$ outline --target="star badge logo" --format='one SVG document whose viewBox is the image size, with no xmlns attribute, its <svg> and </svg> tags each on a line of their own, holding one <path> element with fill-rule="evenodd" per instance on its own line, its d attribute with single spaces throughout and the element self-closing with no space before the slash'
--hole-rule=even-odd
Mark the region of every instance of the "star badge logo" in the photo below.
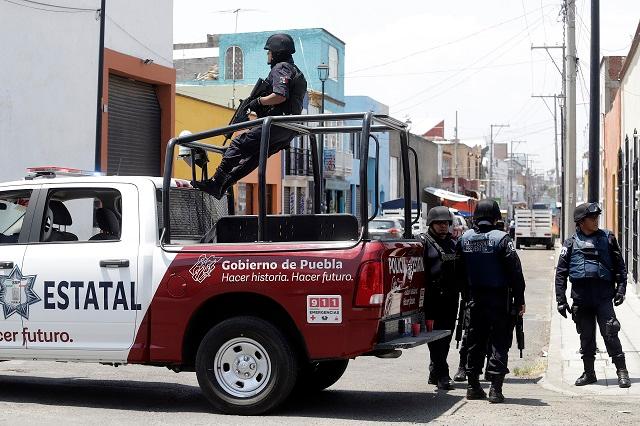
<svg viewBox="0 0 640 426">
<path fill-rule="evenodd" d="M 9 275 L 0 275 L 0 304 L 3 308 L 4 318 L 6 319 L 16 313 L 25 319 L 29 319 L 29 306 L 42 300 L 33 290 L 37 275 L 23 275 L 18 266 L 14 266 Z"/>
</svg>

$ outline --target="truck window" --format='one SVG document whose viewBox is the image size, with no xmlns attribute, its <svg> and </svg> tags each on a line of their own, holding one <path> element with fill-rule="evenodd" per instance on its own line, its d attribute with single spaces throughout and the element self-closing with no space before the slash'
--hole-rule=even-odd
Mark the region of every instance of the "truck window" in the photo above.
<svg viewBox="0 0 640 426">
<path fill-rule="evenodd" d="M 50 190 L 47 197 L 47 202 L 42 222 L 40 242 L 85 242 L 116 241 L 120 240 L 123 214 L 122 209 L 121 194 L 118 190 L 110 188 L 74 188 Z"/>
<path fill-rule="evenodd" d="M 0 244 L 17 244 L 22 229 L 23 221 L 26 213 L 32 190 L 19 190 L 17 191 L 10 191 L 0 192 Z"/>
</svg>

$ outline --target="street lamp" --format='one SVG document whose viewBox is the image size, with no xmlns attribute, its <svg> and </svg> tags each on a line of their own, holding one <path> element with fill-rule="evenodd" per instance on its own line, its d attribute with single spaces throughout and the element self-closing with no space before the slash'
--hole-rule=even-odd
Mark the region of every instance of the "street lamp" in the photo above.
<svg viewBox="0 0 640 426">
<path fill-rule="evenodd" d="M 324 134 L 320 134 L 319 144 L 320 166 L 320 189 L 322 212 L 326 214 L 326 197 L 324 193 Z M 318 77 L 321 82 L 321 88 L 322 94 L 321 101 L 320 114 L 324 114 L 325 104 L 325 83 L 329 75 L 329 66 L 324 63 L 317 65 Z M 324 127 L 324 121 L 320 124 Z"/>
</svg>

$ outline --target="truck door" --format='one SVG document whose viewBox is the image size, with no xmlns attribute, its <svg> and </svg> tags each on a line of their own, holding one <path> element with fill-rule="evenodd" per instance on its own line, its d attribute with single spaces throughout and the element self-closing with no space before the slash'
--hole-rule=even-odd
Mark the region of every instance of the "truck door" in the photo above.
<svg viewBox="0 0 640 426">
<path fill-rule="evenodd" d="M 37 276 L 34 290 L 43 301 L 31 307 L 29 318 L 24 323 L 28 355 L 38 358 L 61 359 L 100 359 L 116 361 L 126 360 L 126 355 L 134 340 L 136 316 L 140 308 L 138 301 L 138 257 L 139 233 L 138 193 L 135 185 L 118 183 L 77 183 L 72 186 L 52 183 L 43 186 L 34 220 L 40 227 L 38 241 L 27 248 L 24 260 L 25 270 Z"/>
<path fill-rule="evenodd" d="M 27 189 L 23 187 L 9 187 L 0 189 L 0 303 L 2 310 L 0 317 L 2 322 L 0 328 L 0 358 L 7 359 L 20 356 L 24 351 L 22 335 L 23 319 L 28 318 L 33 305 L 38 303 L 39 299 L 33 288 L 36 274 L 23 268 L 23 259 L 28 241 L 29 229 L 35 205 L 35 195 L 32 200 L 33 189 Z"/>
</svg>

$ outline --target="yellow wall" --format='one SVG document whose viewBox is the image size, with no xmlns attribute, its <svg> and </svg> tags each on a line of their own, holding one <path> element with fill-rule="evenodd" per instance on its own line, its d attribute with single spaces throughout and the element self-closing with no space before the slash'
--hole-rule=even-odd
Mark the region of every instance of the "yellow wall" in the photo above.
<svg viewBox="0 0 640 426">
<path fill-rule="evenodd" d="M 188 130 L 195 133 L 227 125 L 233 116 L 234 110 L 221 106 L 178 94 L 176 94 L 175 105 L 175 115 L 176 119 L 175 132 L 177 137 L 184 130 Z M 191 180 L 191 169 L 185 162 L 179 159 L 174 159 L 174 177 Z M 208 164 L 209 175 L 212 176 L 220 162 L 220 155 L 213 153 L 209 153 L 209 166 Z M 225 137 L 219 137 L 206 139 L 201 142 L 211 143 L 217 145 L 222 145 Z M 177 158 L 177 149 L 175 155 Z"/>
</svg>

